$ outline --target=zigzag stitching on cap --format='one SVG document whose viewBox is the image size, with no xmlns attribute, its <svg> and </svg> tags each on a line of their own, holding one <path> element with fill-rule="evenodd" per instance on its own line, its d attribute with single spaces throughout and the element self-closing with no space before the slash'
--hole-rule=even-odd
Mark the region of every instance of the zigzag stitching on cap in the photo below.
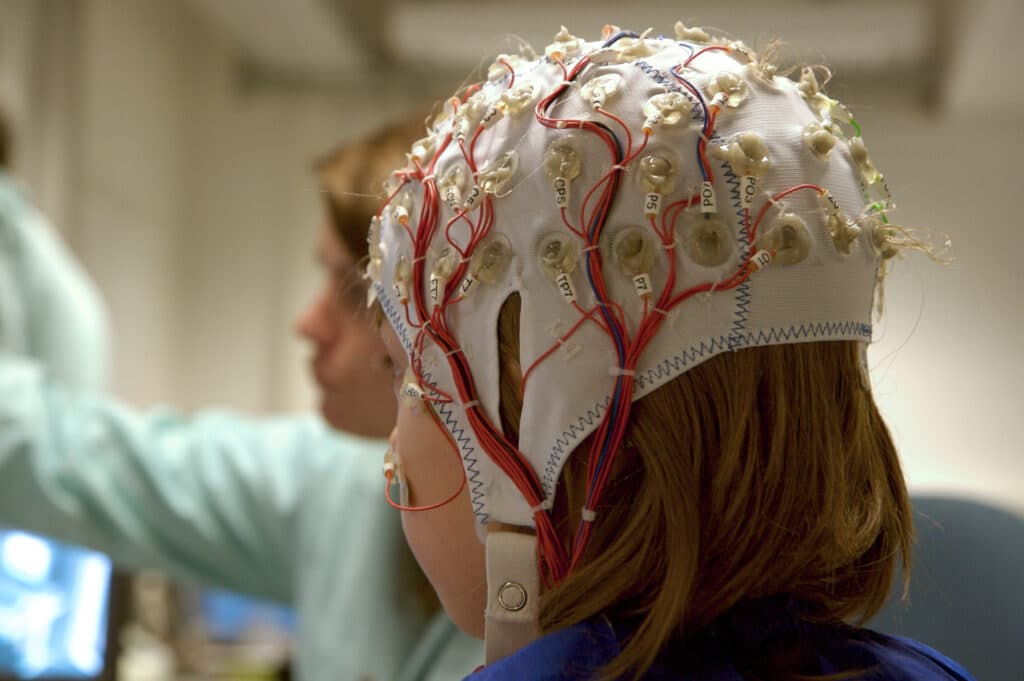
<svg viewBox="0 0 1024 681">
<path fill-rule="evenodd" d="M 445 425 L 457 443 L 461 452 L 462 459 L 466 462 L 467 480 L 470 484 L 471 502 L 474 508 L 474 514 L 486 523 L 489 515 L 483 512 L 484 506 L 481 473 L 478 467 L 478 459 L 475 455 L 475 450 L 464 428 L 460 427 L 449 404 L 440 403 L 437 411 L 443 419 Z M 378 299 L 390 323 L 397 329 L 406 329 L 404 321 L 388 296 L 384 295 L 378 295 Z M 426 383 L 434 384 L 431 373 L 424 371 L 423 376 Z"/>
<path fill-rule="evenodd" d="M 405 330 L 406 326 L 404 321 L 399 314 L 389 297 L 383 290 L 383 285 L 374 284 L 377 294 L 377 300 L 380 304 L 385 314 L 392 326 L 397 329 Z M 407 341 L 404 337 L 400 335 L 400 340 Z"/>
<path fill-rule="evenodd" d="M 471 501 L 474 507 L 474 514 L 483 518 L 485 523 L 488 515 L 483 512 L 484 505 L 483 499 L 483 482 L 480 478 L 480 472 L 477 466 L 477 459 L 471 455 L 475 450 L 471 443 L 470 439 L 465 433 L 465 429 L 459 425 L 450 405 L 442 403 L 438 405 L 438 412 L 462 452 L 462 457 L 467 463 L 467 480 L 470 485 Z"/>
<path fill-rule="evenodd" d="M 668 91 L 680 94 L 687 98 L 692 103 L 691 118 L 694 121 L 703 121 L 703 114 L 699 103 L 689 90 L 685 89 L 661 70 L 655 67 L 643 59 L 639 59 L 632 64 L 644 73 L 653 81 Z"/>
<path fill-rule="evenodd" d="M 849 336 L 854 335 L 869 339 L 872 335 L 872 328 L 870 324 L 853 321 L 845 321 L 843 322 L 817 322 L 791 326 L 787 328 L 773 328 L 766 331 L 762 330 L 755 333 L 748 333 L 744 339 L 746 344 L 751 345 L 777 344 L 803 338 L 816 338 L 826 336 Z"/>
<path fill-rule="evenodd" d="M 548 461 L 544 469 L 543 478 L 545 489 L 552 489 L 559 471 L 559 458 L 564 456 L 566 450 L 582 433 L 589 432 L 596 420 L 599 423 L 603 413 L 607 408 L 611 397 L 607 397 L 603 403 L 597 402 L 572 424 L 556 439 L 549 455 Z"/>
<path fill-rule="evenodd" d="M 709 355 L 713 355 L 730 348 L 727 336 L 720 336 L 709 340 L 702 340 L 699 345 L 695 345 L 679 354 L 660 362 L 637 378 L 633 392 L 641 390 L 647 385 L 655 382 L 659 379 L 671 377 L 680 373 L 682 369 L 688 366 L 698 359 Z"/>
<path fill-rule="evenodd" d="M 744 345 L 754 346 L 787 342 L 804 338 L 814 338 L 840 336 L 844 337 L 857 336 L 870 339 L 872 334 L 872 325 L 854 321 L 841 322 L 814 322 L 746 333 L 742 340 Z M 731 348 L 729 340 L 726 336 L 705 340 L 679 354 L 661 361 L 638 377 L 633 392 L 639 391 L 661 379 L 671 378 L 678 375 L 688 366 L 694 363 L 697 359 L 716 354 Z"/>
<path fill-rule="evenodd" d="M 748 317 L 750 313 L 751 297 L 750 283 L 748 279 L 736 288 L 736 307 L 728 341 L 730 350 L 742 347 Z M 751 245 L 744 227 L 745 218 L 740 193 L 740 180 L 729 165 L 723 162 L 722 167 L 723 175 L 729 184 L 738 226 L 738 246 L 741 259 L 745 260 L 749 254 Z"/>
<path fill-rule="evenodd" d="M 730 187 L 730 192 L 735 202 L 738 202 L 740 194 L 740 179 L 732 170 L 731 166 L 727 162 L 722 162 L 721 167 L 723 175 Z M 738 216 L 742 219 L 742 213 Z M 738 204 L 734 203 L 734 208 Z"/>
</svg>

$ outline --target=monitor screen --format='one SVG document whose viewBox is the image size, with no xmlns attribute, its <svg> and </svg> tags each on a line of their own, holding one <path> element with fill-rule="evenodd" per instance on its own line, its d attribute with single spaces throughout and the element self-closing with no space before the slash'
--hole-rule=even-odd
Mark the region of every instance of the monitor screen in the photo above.
<svg viewBox="0 0 1024 681">
<path fill-rule="evenodd" d="M 223 642 L 242 642 L 273 630 L 283 636 L 294 634 L 297 624 L 295 612 L 291 608 L 274 603 L 230 592 L 215 590 L 203 590 L 200 594 L 200 606 L 208 636 L 213 640 Z"/>
<path fill-rule="evenodd" d="M 109 559 L 100 554 L 18 531 L 7 531 L 0 528 L 0 676 L 19 678 L 88 678 L 98 676 L 104 667 L 111 568 Z"/>
</svg>

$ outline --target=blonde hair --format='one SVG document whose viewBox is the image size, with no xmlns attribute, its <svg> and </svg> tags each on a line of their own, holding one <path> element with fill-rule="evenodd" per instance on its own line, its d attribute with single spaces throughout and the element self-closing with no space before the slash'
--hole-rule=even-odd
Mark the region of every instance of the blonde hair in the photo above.
<svg viewBox="0 0 1024 681">
<path fill-rule="evenodd" d="M 425 135 L 425 120 L 430 112 L 424 108 L 353 142 L 343 143 L 314 162 L 313 167 L 322 191 L 333 229 L 357 262 L 366 257 L 368 249 L 366 239 L 369 222 L 379 209 L 384 199 L 383 183 L 394 168 L 402 167 L 406 163 L 405 155 L 417 139 Z"/>
<path fill-rule="evenodd" d="M 541 626 L 546 633 L 604 614 L 629 624 L 633 632 L 617 658 L 601 673 L 609 678 L 644 674 L 670 643 L 681 643 L 743 601 L 774 595 L 787 595 L 802 603 L 802 615 L 814 621 L 866 620 L 882 606 L 889 592 L 897 560 L 908 575 L 912 530 L 909 502 L 895 447 L 869 391 L 861 383 L 859 346 L 855 342 L 839 341 L 758 347 L 721 354 L 697 366 L 634 404 L 625 441 L 581 567 L 542 597 Z M 515 442 L 521 405 L 518 379 L 507 367 L 518 362 L 519 300 L 509 299 L 499 317 L 502 424 Z M 589 437 L 565 465 L 552 511 L 564 542 L 573 535 L 584 493 Z M 797 678 L 798 660 L 781 656 L 755 661 L 751 674 L 773 679 Z"/>
</svg>

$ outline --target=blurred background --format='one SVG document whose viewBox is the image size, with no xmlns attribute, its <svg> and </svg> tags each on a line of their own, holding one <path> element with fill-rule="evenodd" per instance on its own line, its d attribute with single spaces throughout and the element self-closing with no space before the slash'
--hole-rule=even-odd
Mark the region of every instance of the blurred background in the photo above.
<svg viewBox="0 0 1024 681">
<path fill-rule="evenodd" d="M 864 0 L 855 4 L 836 0 L 549 3 L 541 1 L 427 0 L 0 0 L 0 104 L 11 115 L 18 138 L 14 165 L 97 282 L 109 306 L 115 337 L 114 391 L 138 406 L 167 402 L 189 410 L 214 403 L 257 413 L 314 408 L 304 346 L 289 332 L 289 323 L 315 288 L 314 239 L 321 209 L 310 162 L 331 148 L 447 94 L 480 63 L 480 56 L 516 50 L 521 38 L 541 49 L 562 23 L 586 38 L 597 36 L 605 23 L 671 34 L 675 19 L 703 27 L 722 27 L 755 47 L 777 37 L 788 43 L 787 63 L 827 63 L 836 75 L 828 90 L 849 105 L 864 128 L 865 140 L 899 203 L 893 221 L 949 233 L 957 260 L 946 268 L 916 257 L 897 262 L 888 280 L 886 313 L 878 325 L 870 360 L 875 390 L 902 453 L 912 492 L 941 492 L 988 500 L 1024 514 L 1022 321 L 1019 206 L 1024 120 L 1024 11 L 1015 0 Z"/>
</svg>

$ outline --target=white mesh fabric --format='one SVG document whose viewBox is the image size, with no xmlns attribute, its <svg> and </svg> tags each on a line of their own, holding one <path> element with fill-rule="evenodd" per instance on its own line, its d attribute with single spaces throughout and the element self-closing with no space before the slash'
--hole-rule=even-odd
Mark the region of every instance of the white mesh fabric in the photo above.
<svg viewBox="0 0 1024 681">
<path fill-rule="evenodd" d="M 824 340 L 871 340 L 871 306 L 879 261 L 865 230 L 849 255 L 840 254 L 827 233 L 824 214 L 815 191 L 799 191 L 781 200 L 787 211 L 801 215 L 813 235 L 809 257 L 794 266 L 772 264 L 754 273 L 740 288 L 695 296 L 673 311 L 638 363 L 634 401 L 718 353 L 757 345 Z M 532 105 L 519 113 L 509 113 L 479 135 L 474 156 L 479 167 L 513 149 L 519 163 L 508 192 L 493 198 L 494 231 L 508 237 L 514 257 L 499 283 L 478 283 L 465 299 L 447 308 L 448 325 L 468 357 L 480 403 L 492 422 L 499 425 L 497 321 L 502 304 L 513 291 L 521 295 L 521 366 L 526 370 L 581 318 L 565 301 L 539 260 L 537 245 L 551 232 L 569 233 L 560 220 L 551 181 L 543 168 L 545 154 L 554 140 L 569 136 L 582 161 L 582 174 L 572 182 L 568 215 L 577 226 L 584 195 L 611 167 L 608 148 L 595 135 L 577 129 L 553 130 L 538 124 Z M 715 51 L 702 53 L 683 73 L 709 100 L 705 87 L 712 76 L 726 70 L 742 77 L 750 88 L 746 100 L 736 108 L 723 108 L 716 121 L 712 144 L 722 143 L 745 131 L 758 131 L 767 141 L 772 166 L 758 184 L 758 195 L 751 208 L 752 220 L 772 195 L 805 182 L 829 189 L 849 217 L 861 216 L 867 203 L 845 140 L 840 140 L 826 160 L 815 156 L 802 141 L 804 126 L 819 119 L 791 79 L 775 77 L 770 85 L 759 81 L 747 58 Z M 608 370 L 618 365 L 612 340 L 594 323 L 585 322 L 566 343 L 573 352 L 559 349 L 532 371 L 525 392 L 519 446 L 539 476 L 550 501 L 565 458 L 599 425 L 616 379 Z M 625 143 L 625 134 L 616 123 L 594 111 L 578 92 L 594 76 L 614 72 L 623 78 L 621 90 L 605 107 L 630 125 L 635 146 L 642 140 L 643 107 L 651 96 L 669 90 L 687 93 L 668 72 L 704 46 L 650 38 L 655 54 L 628 62 L 588 66 L 548 112 L 553 118 L 601 120 Z M 531 510 L 519 492 L 483 451 L 460 403 L 433 406 L 461 449 L 475 512 L 481 527 L 491 518 L 518 525 L 533 525 Z M 695 264 L 679 243 L 680 227 L 695 214 L 688 209 L 677 223 L 675 252 L 659 250 L 650 274 L 657 291 L 665 280 L 669 256 L 678 259 L 676 292 L 707 281 L 726 279 L 754 252 L 744 234 L 737 173 L 708 150 L 720 212 L 734 229 L 735 243 L 730 260 L 713 269 Z M 641 317 L 642 302 L 608 252 L 617 231 L 631 225 L 648 226 L 635 160 L 625 171 L 599 244 L 610 298 L 622 305 L 632 333 Z M 670 153 L 680 170 L 673 193 L 665 196 L 664 206 L 696 192 L 701 180 L 696 153 L 704 112 L 695 105 L 690 123 L 656 128 L 645 152 Z M 374 291 L 407 350 L 415 337 L 394 289 L 395 267 L 401 255 L 411 258 L 412 246 L 404 230 L 385 209 L 380 230 L 381 261 Z M 545 96 L 563 80 L 560 67 L 548 60 L 522 62 L 515 67 L 516 84 L 531 80 Z M 424 380 L 451 394 L 457 394 L 447 358 L 428 342 L 424 355 Z M 427 278 L 436 255 L 447 246 L 444 226 L 455 212 L 441 202 L 439 228 L 426 263 Z M 433 177 L 441 179 L 453 164 L 466 164 L 458 145 L 453 143 L 438 156 Z M 572 275 L 583 309 L 595 306 L 581 262 Z M 482 84 L 482 96 L 494 103 L 509 84 L 508 75 Z M 417 180 L 401 191 L 413 192 L 412 229 L 422 208 L 423 189 Z M 770 207 L 758 233 L 763 237 L 780 210 Z M 465 224 L 452 228 L 453 239 L 465 243 Z M 450 129 L 450 120 L 432 131 L 439 141 Z M 600 49 L 601 43 L 586 43 L 584 54 Z M 428 302 L 430 281 L 419 281 Z"/>
</svg>

